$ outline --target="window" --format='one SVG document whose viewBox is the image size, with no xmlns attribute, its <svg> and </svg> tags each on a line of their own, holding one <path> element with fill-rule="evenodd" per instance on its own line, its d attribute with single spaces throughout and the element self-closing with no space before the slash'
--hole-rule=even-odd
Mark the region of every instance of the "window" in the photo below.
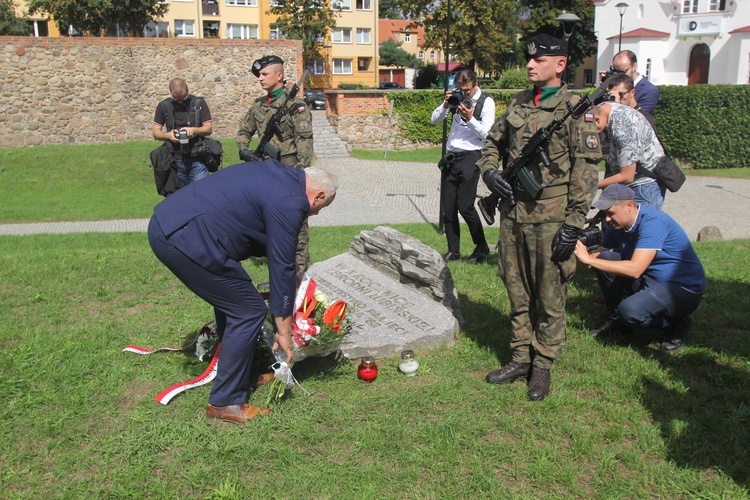
<svg viewBox="0 0 750 500">
<path fill-rule="evenodd" d="M 406 43 L 410 42 L 411 36 L 409 33 L 405 33 L 407 34 L 404 34 L 404 42 Z"/>
<path fill-rule="evenodd" d="M 713 12 L 720 11 L 725 11 L 726 7 L 726 1 L 724 0 L 709 0 L 709 11 Z"/>
<path fill-rule="evenodd" d="M 652 79 L 651 78 L 652 59 L 648 58 L 646 62 L 646 65 L 645 78 L 650 81 Z"/>
<path fill-rule="evenodd" d="M 357 40 L 357 44 L 370 44 L 370 28 L 357 28 L 356 32 Z"/>
<path fill-rule="evenodd" d="M 372 7 L 371 0 L 356 0 L 356 9 L 359 10 L 372 10 Z"/>
<path fill-rule="evenodd" d="M 683 0 L 683 8 L 682 13 L 685 14 L 693 13 L 697 13 L 698 9 L 698 0 Z"/>
<path fill-rule="evenodd" d="M 593 70 L 591 69 L 585 69 L 584 72 L 584 85 L 589 86 L 593 85 L 594 83 L 593 74 Z"/>
<path fill-rule="evenodd" d="M 179 37 L 195 37 L 194 25 L 194 21 L 190 20 L 175 20 L 175 35 Z"/>
<path fill-rule="evenodd" d="M 284 32 L 277 28 L 272 28 L 269 33 L 269 39 L 273 40 L 277 40 L 286 39 L 286 35 Z"/>
<path fill-rule="evenodd" d="M 332 4 L 334 9 L 336 9 L 346 11 L 351 11 L 351 0 L 334 0 Z"/>
<path fill-rule="evenodd" d="M 352 74 L 352 59 L 333 59 L 333 74 Z"/>
<path fill-rule="evenodd" d="M 351 43 L 351 28 L 334 28 L 332 31 L 332 43 Z"/>
<path fill-rule="evenodd" d="M 370 71 L 370 69 L 372 58 L 358 58 L 358 71 Z"/>
<path fill-rule="evenodd" d="M 419 59 L 424 59 L 424 51 L 422 50 L 420 50 L 418 55 Z"/>
<path fill-rule="evenodd" d="M 324 61 L 321 59 L 315 59 L 308 61 L 308 70 L 311 74 L 316 75 L 320 75 L 325 74 L 324 65 Z"/>
<path fill-rule="evenodd" d="M 430 59 L 434 60 L 436 57 L 435 51 L 431 51 L 430 54 Z"/>
<path fill-rule="evenodd" d="M 258 39 L 258 29 L 257 25 L 233 24 L 227 24 L 227 39 Z"/>
<path fill-rule="evenodd" d="M 226 5 L 229 6 L 242 6 L 257 7 L 257 0 L 226 0 Z"/>
</svg>

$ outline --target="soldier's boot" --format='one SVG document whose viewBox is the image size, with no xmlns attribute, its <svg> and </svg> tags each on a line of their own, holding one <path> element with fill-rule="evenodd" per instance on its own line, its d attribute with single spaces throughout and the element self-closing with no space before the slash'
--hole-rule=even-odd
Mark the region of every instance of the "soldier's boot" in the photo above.
<svg viewBox="0 0 750 500">
<path fill-rule="evenodd" d="M 551 382 L 550 374 L 550 370 L 534 366 L 532 367 L 531 376 L 527 392 L 528 399 L 533 401 L 542 400 L 549 394 Z"/>
<path fill-rule="evenodd" d="M 491 372 L 486 376 L 486 380 L 488 383 L 501 384 L 511 383 L 522 378 L 528 379 L 529 373 L 531 369 L 531 363 L 524 363 L 516 361 L 511 361 L 511 362 L 499 369 Z"/>
</svg>

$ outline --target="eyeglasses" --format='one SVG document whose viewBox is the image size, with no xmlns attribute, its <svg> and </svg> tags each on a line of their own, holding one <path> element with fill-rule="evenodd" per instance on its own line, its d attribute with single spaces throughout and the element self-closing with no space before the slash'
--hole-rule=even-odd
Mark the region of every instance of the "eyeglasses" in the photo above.
<svg viewBox="0 0 750 500">
<path fill-rule="evenodd" d="M 630 91 L 626 91 L 624 92 L 617 92 L 621 100 L 625 96 L 630 93 Z"/>
<path fill-rule="evenodd" d="M 626 74 L 633 68 L 632 64 L 631 66 L 625 69 L 619 69 L 615 68 L 617 72 L 621 73 Z"/>
</svg>

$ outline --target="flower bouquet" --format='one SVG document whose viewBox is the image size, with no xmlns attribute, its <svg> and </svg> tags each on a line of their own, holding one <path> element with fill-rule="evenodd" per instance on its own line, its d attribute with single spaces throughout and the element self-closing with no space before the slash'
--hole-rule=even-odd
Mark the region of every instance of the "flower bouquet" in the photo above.
<svg viewBox="0 0 750 500">
<path fill-rule="evenodd" d="M 325 293 L 317 289 L 317 283 L 305 274 L 300 284 L 295 300 L 295 307 L 293 315 L 292 334 L 295 361 L 300 361 L 306 358 L 326 356 L 338 350 L 347 334 L 351 332 L 352 324 L 347 317 L 348 304 L 342 300 L 329 301 Z M 291 373 L 291 368 L 286 362 L 286 354 L 280 349 L 273 352 L 276 360 L 273 367 L 275 374 L 266 403 L 282 398 L 286 389 L 298 384 Z M 275 342 L 276 328 L 273 316 L 269 313 L 264 322 L 262 329 L 264 339 L 271 348 Z"/>
</svg>

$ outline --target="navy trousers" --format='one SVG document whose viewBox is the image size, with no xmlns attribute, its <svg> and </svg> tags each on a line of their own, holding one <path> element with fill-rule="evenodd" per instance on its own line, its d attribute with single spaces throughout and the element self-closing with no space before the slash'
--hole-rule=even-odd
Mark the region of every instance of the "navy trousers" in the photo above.
<svg viewBox="0 0 750 500">
<path fill-rule="evenodd" d="M 680 286 L 661 283 L 644 275 L 639 279 L 634 279 L 603 272 L 597 271 L 598 282 L 603 292 L 611 320 L 630 326 L 642 328 L 656 328 L 662 330 L 666 330 L 678 320 L 694 312 L 699 306 L 702 295 L 688 290 Z M 620 253 L 606 251 L 600 253 L 598 258 L 608 260 L 620 260 Z"/>
<path fill-rule="evenodd" d="M 157 221 L 153 217 L 149 223 L 148 236 L 152 249 L 161 262 L 194 293 L 214 307 L 217 329 L 221 339 L 221 347 L 216 377 L 213 383 L 208 403 L 217 406 L 225 406 L 246 403 L 250 384 L 250 375 L 255 346 L 267 311 L 265 303 L 246 272 L 241 271 L 248 279 L 241 279 L 219 275 L 208 271 L 194 262 L 172 245 L 163 233 Z M 241 269 L 241 263 L 229 261 L 227 265 L 235 265 Z"/>
</svg>

